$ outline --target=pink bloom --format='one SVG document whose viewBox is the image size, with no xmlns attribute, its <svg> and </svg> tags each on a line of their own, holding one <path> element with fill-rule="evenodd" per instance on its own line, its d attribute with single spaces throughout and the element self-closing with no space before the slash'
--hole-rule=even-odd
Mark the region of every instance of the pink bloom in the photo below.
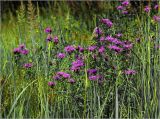
<svg viewBox="0 0 160 119">
<path fill-rule="evenodd" d="M 123 7 L 124 6 L 128 6 L 129 5 L 129 1 L 127 0 L 126 0 L 122 2 Z"/>
<path fill-rule="evenodd" d="M 49 27 L 47 27 L 44 31 L 47 33 L 51 33 L 52 31 L 53 30 Z"/>
<path fill-rule="evenodd" d="M 56 44 L 58 44 L 58 40 L 59 41 L 57 36 L 56 35 L 53 39 L 53 42 Z"/>
<path fill-rule="evenodd" d="M 29 52 L 29 50 L 25 49 L 23 50 L 21 50 L 20 53 L 24 55 L 27 55 Z"/>
<path fill-rule="evenodd" d="M 159 6 L 158 4 L 153 7 L 155 8 L 153 9 L 158 10 Z"/>
<path fill-rule="evenodd" d="M 136 71 L 134 70 L 128 69 L 130 70 L 124 70 L 124 74 L 129 75 L 135 75 L 136 73 Z"/>
<path fill-rule="evenodd" d="M 109 27 L 112 27 L 113 23 L 108 19 L 101 19 L 101 22 L 105 24 Z"/>
<path fill-rule="evenodd" d="M 47 85 L 52 87 L 56 85 L 56 83 L 51 81 L 50 81 L 47 83 L 49 84 Z"/>
<path fill-rule="evenodd" d="M 122 6 L 117 6 L 117 10 L 123 10 L 125 8 Z"/>
<path fill-rule="evenodd" d="M 122 33 L 118 33 L 117 35 L 116 33 L 116 37 L 122 37 L 124 35 Z"/>
<path fill-rule="evenodd" d="M 146 13 L 150 12 L 151 8 L 149 6 L 145 6 L 144 10 Z"/>
<path fill-rule="evenodd" d="M 108 48 L 117 52 L 121 52 L 123 49 L 115 45 L 111 45 L 109 46 L 108 47 Z"/>
<path fill-rule="evenodd" d="M 68 82 L 72 84 L 74 84 L 76 81 L 75 80 L 71 78 L 72 79 L 68 79 Z"/>
<path fill-rule="evenodd" d="M 160 16 L 158 16 L 154 15 L 153 18 L 154 21 L 159 22 L 160 22 Z"/>
<path fill-rule="evenodd" d="M 123 9 L 122 14 L 128 14 L 128 11 L 124 10 Z"/>
<path fill-rule="evenodd" d="M 104 46 L 101 46 L 98 51 L 99 53 L 103 53 L 105 50 Z"/>
<path fill-rule="evenodd" d="M 63 53 L 58 53 L 57 57 L 60 59 L 61 59 L 65 58 L 65 54 Z"/>
<path fill-rule="evenodd" d="M 21 51 L 21 49 L 19 48 L 14 48 L 13 53 L 15 54 L 19 54 Z"/>
<path fill-rule="evenodd" d="M 26 63 L 22 66 L 25 68 L 30 68 L 34 65 L 31 63 Z"/>
</svg>

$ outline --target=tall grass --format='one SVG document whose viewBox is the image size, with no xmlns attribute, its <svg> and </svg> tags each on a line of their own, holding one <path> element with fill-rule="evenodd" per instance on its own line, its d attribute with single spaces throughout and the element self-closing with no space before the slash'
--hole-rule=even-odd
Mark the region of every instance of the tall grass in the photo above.
<svg viewBox="0 0 160 119">
<path fill-rule="evenodd" d="M 63 2 L 59 2 L 62 6 L 58 8 L 55 12 L 52 8 L 56 6 L 49 6 L 48 10 L 42 12 L 47 14 L 42 15 L 39 9 L 39 5 L 34 6 L 30 0 L 27 6 L 21 2 L 20 8 L 17 12 L 17 19 L 10 15 L 13 18 L 7 23 L 2 24 L 0 49 L 1 53 L 0 57 L 1 61 L 1 67 L 0 84 L 1 82 L 0 93 L 1 104 L 0 111 L 0 117 L 7 118 L 160 118 L 160 95 L 159 91 L 160 81 L 160 49 L 154 47 L 160 45 L 159 40 L 160 36 L 159 32 L 160 24 L 152 22 L 153 13 L 149 14 L 145 14 L 142 9 L 140 14 L 135 14 L 130 17 L 118 13 L 114 8 L 116 3 L 106 2 L 106 7 L 110 5 L 110 9 L 101 15 L 95 14 L 93 19 L 83 20 L 83 17 L 78 19 L 71 15 L 71 9 Z M 123 65 L 120 61 L 123 59 L 117 55 L 107 54 L 112 56 L 113 64 L 119 70 L 114 70 L 114 76 L 112 77 L 107 73 L 108 78 L 104 84 L 100 85 L 96 82 L 91 82 L 88 78 L 87 69 L 93 67 L 91 64 L 90 54 L 85 53 L 85 65 L 84 72 L 79 75 L 72 73 L 77 82 L 73 85 L 63 82 L 58 83 L 55 87 L 51 88 L 46 84 L 49 82 L 57 71 L 67 71 L 72 61 L 74 61 L 74 55 L 62 61 L 57 61 L 55 57 L 58 52 L 63 52 L 62 49 L 68 44 L 87 46 L 95 43 L 93 35 L 92 37 L 93 27 L 100 26 L 99 19 L 104 17 L 112 19 L 115 24 L 113 30 L 105 29 L 107 33 L 116 33 L 119 31 L 123 31 L 123 39 L 127 39 L 134 43 L 134 49 L 131 51 L 133 55 L 128 62 L 124 60 L 125 64 L 128 68 L 137 70 L 137 74 L 131 77 L 123 76 L 121 69 Z M 23 63 L 32 62 L 34 65 L 32 69 L 25 69 L 15 63 L 15 60 L 12 49 L 24 42 L 30 51 L 29 55 L 22 57 Z M 43 30 L 48 26 L 51 26 L 53 30 L 52 36 L 57 35 L 61 43 L 57 46 L 50 43 L 45 43 L 46 35 Z M 95 64 L 96 68 L 103 67 L 103 63 Z M 140 38 L 140 42 L 136 42 L 135 38 Z M 107 66 L 103 71 L 107 70 Z"/>
</svg>

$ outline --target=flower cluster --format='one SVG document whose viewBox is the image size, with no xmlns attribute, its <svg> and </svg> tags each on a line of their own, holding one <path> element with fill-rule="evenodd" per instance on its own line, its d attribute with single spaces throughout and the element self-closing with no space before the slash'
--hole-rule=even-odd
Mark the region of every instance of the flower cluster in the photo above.
<svg viewBox="0 0 160 119">
<path fill-rule="evenodd" d="M 70 54 L 71 53 L 76 50 L 74 46 L 70 45 L 67 46 L 63 49 L 68 53 Z"/>
<path fill-rule="evenodd" d="M 135 70 L 127 69 L 129 70 L 124 70 L 124 74 L 129 75 L 135 75 L 136 73 L 136 71 Z"/>
<path fill-rule="evenodd" d="M 34 65 L 31 63 L 26 63 L 22 66 L 25 68 L 30 68 Z"/>
<path fill-rule="evenodd" d="M 83 47 L 79 45 L 78 46 L 70 45 L 65 46 L 64 49 L 65 53 L 60 52 L 60 53 L 57 54 L 57 58 L 60 59 L 69 58 L 74 58 L 76 59 L 72 62 L 70 62 L 71 64 L 70 69 L 69 67 L 68 72 L 77 73 L 77 75 L 80 75 L 82 71 L 84 73 L 85 69 L 84 71 L 85 59 L 88 58 L 89 58 L 89 65 L 93 63 L 98 63 L 93 65 L 99 65 L 99 63 L 102 67 L 104 63 L 104 66 L 109 65 L 111 65 L 111 67 L 115 67 L 109 62 L 113 62 L 115 61 L 111 61 L 107 54 L 110 53 L 110 54 L 113 53 L 113 58 L 115 55 L 119 55 L 121 57 L 125 57 L 129 55 L 130 51 L 133 47 L 133 43 L 127 40 L 127 41 L 124 40 L 122 36 L 123 36 L 123 34 L 119 32 L 119 33 L 113 35 L 109 34 L 106 35 L 108 36 L 104 36 L 103 32 L 100 27 L 96 27 L 94 30 L 94 34 L 101 37 L 96 37 L 96 43 L 87 47 Z M 56 75 L 53 76 L 53 81 L 49 82 L 48 81 L 48 85 L 52 87 L 56 85 L 55 81 L 66 81 L 72 84 L 76 82 L 73 78 L 72 78 L 70 73 L 62 72 L 57 72 Z M 99 83 L 101 83 L 105 81 L 105 75 L 100 75 L 103 73 L 105 73 L 103 69 L 93 69 L 88 69 L 87 72 L 88 79 L 91 81 L 96 81 Z M 107 18 L 103 18 L 105 19 L 101 19 L 101 22 L 107 26 L 109 28 L 113 26 L 113 23 Z M 123 71 L 125 75 L 135 75 L 137 71 L 129 69 L 131 70 L 128 70 L 128 69 Z M 122 2 L 122 6 L 126 8 L 129 4 L 130 3 L 126 0 Z M 58 43 L 58 37 L 54 37 L 53 40 Z M 84 56 L 87 52 L 88 56 Z M 117 70 L 112 68 L 111 68 L 110 70 Z M 106 61 L 108 62 L 110 63 L 106 63 Z"/>
<path fill-rule="evenodd" d="M 121 5 L 117 6 L 117 10 L 121 11 L 122 14 L 128 14 L 128 10 L 127 9 L 130 3 L 128 0 L 125 0 L 121 2 Z"/>
<path fill-rule="evenodd" d="M 53 38 L 52 33 L 52 29 L 49 27 L 48 27 L 44 30 L 47 34 L 47 36 L 46 41 L 49 42 L 53 42 L 56 46 L 58 44 L 59 40 L 58 41 L 58 36 L 54 36 Z"/>
<path fill-rule="evenodd" d="M 84 62 L 82 60 L 78 59 L 76 61 L 72 62 L 71 70 L 76 72 L 79 71 L 82 66 L 84 66 Z"/>
<path fill-rule="evenodd" d="M 20 44 L 18 48 L 14 48 L 13 52 L 14 54 L 18 54 L 27 55 L 29 52 L 29 50 L 27 50 L 24 44 L 21 44 L 21 46 Z"/>
<path fill-rule="evenodd" d="M 107 19 L 101 19 L 101 22 L 105 24 L 106 26 L 111 27 L 112 27 L 113 23 L 112 24 L 111 20 Z"/>
<path fill-rule="evenodd" d="M 56 85 L 55 81 L 58 80 L 56 81 L 60 80 L 63 81 L 67 80 L 67 82 L 72 84 L 76 82 L 72 77 L 71 79 L 71 75 L 69 73 L 63 72 L 57 72 L 55 76 L 53 76 L 53 81 L 49 81 L 48 84 L 48 85 L 52 87 Z"/>
</svg>

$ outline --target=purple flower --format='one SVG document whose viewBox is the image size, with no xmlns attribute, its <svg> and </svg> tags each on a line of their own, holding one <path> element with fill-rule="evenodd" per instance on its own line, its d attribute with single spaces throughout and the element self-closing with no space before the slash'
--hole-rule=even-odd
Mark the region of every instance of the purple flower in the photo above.
<svg viewBox="0 0 160 119">
<path fill-rule="evenodd" d="M 13 53 L 16 54 L 20 54 L 21 50 L 19 47 L 18 48 L 14 48 Z"/>
<path fill-rule="evenodd" d="M 61 59 L 65 58 L 65 54 L 63 53 L 58 53 L 57 57 L 60 59 Z"/>
<path fill-rule="evenodd" d="M 118 37 L 118 38 L 123 36 L 123 34 L 122 33 L 118 33 L 117 35 L 116 33 L 116 37 Z"/>
<path fill-rule="evenodd" d="M 100 77 L 99 75 L 94 75 L 96 76 L 89 76 L 89 80 L 91 80 L 95 81 L 101 78 Z"/>
<path fill-rule="evenodd" d="M 60 80 L 60 76 L 58 75 L 56 75 L 52 77 L 54 80 Z"/>
<path fill-rule="evenodd" d="M 135 75 L 136 73 L 136 71 L 135 70 L 127 69 L 129 70 L 124 70 L 124 74 L 129 75 Z"/>
<path fill-rule="evenodd" d="M 48 33 L 46 40 L 47 41 L 52 41 L 52 36 L 49 34 Z"/>
<path fill-rule="evenodd" d="M 123 45 L 123 49 L 128 50 L 132 49 L 133 45 L 134 44 L 130 43 L 125 44 L 125 42 Z"/>
<path fill-rule="evenodd" d="M 98 27 L 96 27 L 93 32 L 93 34 L 100 35 L 103 33 L 102 29 Z"/>
<path fill-rule="evenodd" d="M 154 21 L 156 22 L 160 22 L 160 16 L 158 16 L 154 15 L 153 18 Z"/>
<path fill-rule="evenodd" d="M 56 35 L 53 39 L 53 42 L 56 44 L 58 44 L 59 41 L 57 36 Z"/>
<path fill-rule="evenodd" d="M 101 22 L 108 26 L 108 27 L 112 27 L 113 23 L 108 19 L 101 19 Z"/>
<path fill-rule="evenodd" d="M 88 50 L 92 52 L 93 51 L 98 47 L 96 46 L 90 46 L 89 45 Z"/>
<path fill-rule="evenodd" d="M 70 74 L 64 73 L 63 76 L 63 78 L 67 78 L 65 79 L 70 78 Z"/>
<path fill-rule="evenodd" d="M 123 10 L 124 8 L 124 7 L 120 5 L 121 6 L 117 6 L 117 10 Z"/>
<path fill-rule="evenodd" d="M 98 51 L 99 53 L 103 53 L 105 50 L 104 46 L 101 46 Z"/>
<path fill-rule="evenodd" d="M 78 59 L 76 61 L 72 62 L 72 65 L 71 70 L 74 71 L 79 71 L 82 66 L 84 66 L 84 62 L 82 60 Z"/>
<path fill-rule="evenodd" d="M 107 36 L 106 39 L 106 40 L 110 42 L 118 45 L 118 44 L 122 44 L 122 42 L 118 40 L 118 39 L 111 36 Z"/>
<path fill-rule="evenodd" d="M 48 86 L 52 87 L 56 85 L 56 83 L 55 82 L 49 81 L 48 84 Z"/>
<path fill-rule="evenodd" d="M 63 72 L 57 72 L 57 76 L 62 77 L 68 79 L 66 78 L 70 78 L 70 74 Z"/>
<path fill-rule="evenodd" d="M 83 52 L 84 50 L 84 48 L 80 46 L 79 45 L 76 49 L 80 52 Z"/>
<path fill-rule="evenodd" d="M 105 37 L 100 37 L 100 41 L 102 42 L 105 41 Z"/>
<path fill-rule="evenodd" d="M 47 33 L 51 33 L 52 31 L 53 30 L 49 27 L 47 27 L 44 31 Z"/>
<path fill-rule="evenodd" d="M 146 13 L 150 12 L 151 8 L 149 6 L 145 6 L 144 10 Z"/>
<path fill-rule="evenodd" d="M 127 10 L 123 10 L 122 13 L 123 14 L 128 14 L 128 11 Z"/>
<path fill-rule="evenodd" d="M 127 0 L 126 0 L 122 2 L 123 7 L 124 6 L 128 6 L 129 5 L 129 1 Z"/>
<path fill-rule="evenodd" d="M 68 79 L 68 82 L 72 84 L 74 84 L 76 81 L 75 80 L 71 78 L 72 79 Z"/>
<path fill-rule="evenodd" d="M 95 69 L 88 69 L 87 72 L 89 75 L 92 75 L 97 73 L 97 70 Z"/>
<path fill-rule="evenodd" d="M 153 9 L 158 10 L 159 6 L 158 4 L 153 7 L 155 8 Z"/>
<path fill-rule="evenodd" d="M 109 45 L 108 48 L 117 52 L 121 52 L 123 49 L 115 45 Z"/>
<path fill-rule="evenodd" d="M 25 68 L 30 68 L 34 65 L 31 63 L 26 63 L 22 66 Z"/>
<path fill-rule="evenodd" d="M 24 49 L 20 51 L 21 54 L 26 55 L 30 52 L 28 51 L 30 50 Z"/>
<path fill-rule="evenodd" d="M 20 44 L 19 47 L 21 49 L 25 49 L 25 45 L 24 44 Z"/>
<path fill-rule="evenodd" d="M 68 53 L 72 53 L 74 50 L 75 52 L 75 50 L 74 46 L 70 45 L 71 46 L 66 46 L 64 50 Z"/>
</svg>

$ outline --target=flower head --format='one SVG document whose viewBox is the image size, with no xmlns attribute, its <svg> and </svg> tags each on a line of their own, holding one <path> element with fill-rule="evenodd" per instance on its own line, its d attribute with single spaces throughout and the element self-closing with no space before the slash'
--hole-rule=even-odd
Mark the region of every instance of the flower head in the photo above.
<svg viewBox="0 0 160 119">
<path fill-rule="evenodd" d="M 49 34 L 48 33 L 46 40 L 47 41 L 52 41 L 52 36 Z"/>
<path fill-rule="evenodd" d="M 97 27 L 96 27 L 93 32 L 93 34 L 97 35 L 101 35 L 103 32 L 101 28 Z"/>
<path fill-rule="evenodd" d="M 57 72 L 57 75 L 56 76 L 62 77 L 66 79 L 69 78 L 70 78 L 70 74 L 63 72 Z"/>
<path fill-rule="evenodd" d="M 122 2 L 122 5 L 126 7 L 127 6 L 129 5 L 129 1 L 127 0 L 126 0 Z"/>
<path fill-rule="evenodd" d="M 20 51 L 21 54 L 26 55 L 30 52 L 28 51 L 30 50 L 24 49 Z"/>
<path fill-rule="evenodd" d="M 79 45 L 76 49 L 80 52 L 83 52 L 84 50 L 84 48 L 80 46 Z"/>
<path fill-rule="evenodd" d="M 111 36 L 107 36 L 106 39 L 106 40 L 110 42 L 118 45 L 118 44 L 122 44 L 122 42 L 116 38 L 115 38 Z"/>
<path fill-rule="evenodd" d="M 78 59 L 76 61 L 72 62 L 72 65 L 71 70 L 74 71 L 79 71 L 82 66 L 84 66 L 84 62 L 82 60 Z"/>
<path fill-rule="evenodd" d="M 124 70 L 124 74 L 129 75 L 135 75 L 136 73 L 136 71 L 135 70 L 127 69 L 129 70 Z"/>
<path fill-rule="evenodd" d="M 118 33 L 117 32 L 116 37 L 118 37 L 118 38 L 123 36 L 123 34 L 122 33 Z"/>
<path fill-rule="evenodd" d="M 72 84 L 74 84 L 76 81 L 75 80 L 71 78 L 72 79 L 68 79 L 68 82 Z"/>
<path fill-rule="evenodd" d="M 74 50 L 75 52 L 75 50 L 74 46 L 70 45 L 68 46 L 66 46 L 64 50 L 68 53 L 72 53 Z"/>
<path fill-rule="evenodd" d="M 145 6 L 144 10 L 146 13 L 150 12 L 151 8 L 149 6 Z"/>
<path fill-rule="evenodd" d="M 89 76 L 89 80 L 91 80 L 95 81 L 101 78 L 100 77 L 99 75 L 94 75 L 96 76 Z"/>
<path fill-rule="evenodd" d="M 53 39 L 53 42 L 56 44 L 58 44 L 59 41 L 57 36 L 56 35 Z"/>
<path fill-rule="evenodd" d="M 20 44 L 19 47 L 21 50 L 24 49 L 25 49 L 25 45 L 24 44 Z"/>
<path fill-rule="evenodd" d="M 128 50 L 132 49 L 133 45 L 133 43 L 123 43 L 123 48 L 124 50 Z"/>
<path fill-rule="evenodd" d="M 127 10 L 123 10 L 122 13 L 123 14 L 128 14 L 128 11 Z"/>
<path fill-rule="evenodd" d="M 109 45 L 108 48 L 112 50 L 117 52 L 121 52 L 123 49 L 115 45 Z"/>
<path fill-rule="evenodd" d="M 105 37 L 101 36 L 103 37 L 100 37 L 100 41 L 102 42 L 105 41 Z"/>
<path fill-rule="evenodd" d="M 153 7 L 155 8 L 153 9 L 158 10 L 159 6 L 158 4 Z"/>
<path fill-rule="evenodd" d="M 97 73 L 97 70 L 95 69 L 88 69 L 87 72 L 89 75 L 92 75 Z"/>
<path fill-rule="evenodd" d="M 124 8 L 124 7 L 120 5 L 121 6 L 117 6 L 117 10 L 123 10 Z"/>
<path fill-rule="evenodd" d="M 52 81 L 49 81 L 48 84 L 48 86 L 52 87 L 56 85 L 56 83 Z"/>
<path fill-rule="evenodd" d="M 19 47 L 18 48 L 14 48 L 13 53 L 16 54 L 20 54 L 21 50 Z"/>
<path fill-rule="evenodd" d="M 44 31 L 47 33 L 51 33 L 52 31 L 53 30 L 49 27 L 47 27 Z"/>
<path fill-rule="evenodd" d="M 60 80 L 62 78 L 58 75 L 56 75 L 52 77 L 54 80 Z"/>
<path fill-rule="evenodd" d="M 26 63 L 22 66 L 25 68 L 30 68 L 34 65 L 31 63 Z"/>
<path fill-rule="evenodd" d="M 92 52 L 93 51 L 98 47 L 96 46 L 90 46 L 89 45 L 88 50 Z"/>
<path fill-rule="evenodd" d="M 101 19 L 101 22 L 108 26 L 108 27 L 112 27 L 113 23 L 108 19 Z"/>
<path fill-rule="evenodd" d="M 99 53 L 103 53 L 105 50 L 104 46 L 101 46 L 98 51 Z"/>
<path fill-rule="evenodd" d="M 61 59 L 65 58 L 65 54 L 63 53 L 58 53 L 57 57 L 60 59 Z"/>
<path fill-rule="evenodd" d="M 160 22 L 160 16 L 158 16 L 154 15 L 153 18 L 154 21 L 156 22 Z"/>
</svg>

